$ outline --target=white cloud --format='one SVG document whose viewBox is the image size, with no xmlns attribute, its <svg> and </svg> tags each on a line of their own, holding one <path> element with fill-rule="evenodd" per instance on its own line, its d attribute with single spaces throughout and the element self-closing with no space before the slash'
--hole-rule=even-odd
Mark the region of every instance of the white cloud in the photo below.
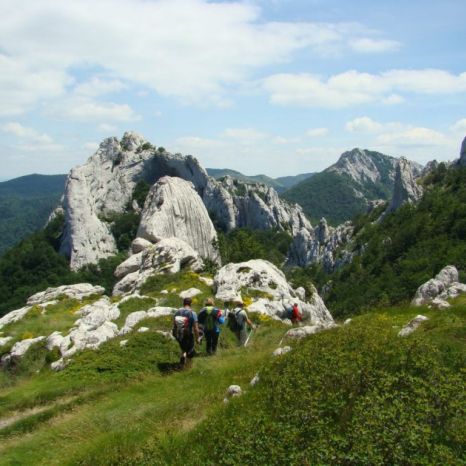
<svg viewBox="0 0 466 466">
<path fill-rule="evenodd" d="M 449 141 L 445 135 L 432 129 L 421 127 L 412 127 L 414 128 L 405 129 L 400 131 L 380 134 L 377 138 L 377 143 L 384 145 L 395 145 L 399 147 L 410 147 L 408 146 L 423 147 L 442 146 L 449 143 Z"/>
<path fill-rule="evenodd" d="M 350 121 L 345 124 L 345 129 L 350 132 L 374 132 L 379 131 L 383 128 L 382 124 L 373 120 L 370 117 L 365 116 L 357 118 Z"/>
<path fill-rule="evenodd" d="M 317 137 L 326 136 L 329 132 L 328 128 L 315 128 L 308 130 L 306 133 L 307 136 L 313 137 Z"/>
<path fill-rule="evenodd" d="M 466 117 L 455 122 L 450 128 L 451 131 L 462 133 L 466 133 Z"/>
<path fill-rule="evenodd" d="M 186 152 L 190 153 L 194 152 L 199 149 L 212 148 L 212 147 L 216 148 L 222 145 L 222 142 L 215 139 L 206 138 L 195 136 L 184 136 L 186 137 L 181 137 L 175 140 L 174 145 L 175 150 L 178 150 L 182 152 Z"/>
<path fill-rule="evenodd" d="M 100 96 L 106 94 L 118 92 L 126 88 L 122 81 L 115 79 L 111 79 L 107 80 L 96 76 L 87 81 L 81 83 L 74 88 L 73 91 L 76 95 L 79 95 L 87 97 L 95 97 Z"/>
<path fill-rule="evenodd" d="M 454 75 L 442 70 L 427 69 L 423 70 L 392 70 L 378 74 L 361 73 L 354 70 L 332 76 L 326 80 L 318 76 L 309 74 L 278 74 L 270 76 L 263 80 L 263 89 L 270 94 L 270 101 L 275 104 L 320 107 L 339 108 L 373 102 L 379 102 L 387 104 L 393 104 L 402 102 L 404 97 L 393 92 L 428 94 L 453 94 L 466 92 L 466 72 L 458 75 Z"/>
<path fill-rule="evenodd" d="M 17 122 L 10 122 L 1 126 L 1 129 L 4 133 L 13 135 L 17 141 L 15 149 L 28 152 L 55 152 L 63 150 L 63 146 L 54 142 L 54 141 L 48 134 L 40 132 L 30 127 L 24 126 Z"/>
<path fill-rule="evenodd" d="M 112 0 L 64 2 L 60 0 L 3 0 L 0 40 L 4 54 L 0 56 L 2 72 L 0 79 L 0 114 L 20 114 L 39 101 L 60 96 L 70 84 L 73 71 L 81 68 L 103 70 L 115 79 L 91 78 L 89 82 L 77 85 L 76 92 L 89 97 L 122 90 L 126 82 L 139 84 L 146 90 L 154 90 L 161 95 L 175 97 L 187 102 L 210 102 L 220 106 L 231 105 L 227 97 L 231 92 L 231 86 L 244 84 L 258 68 L 288 61 L 294 52 L 318 53 L 331 47 L 345 49 L 353 38 L 370 32 L 361 25 L 344 23 L 270 22 L 263 20 L 260 9 L 249 2 L 238 1 L 216 2 L 205 0 Z M 383 48 L 380 41 L 374 40 L 371 48 Z"/>
<path fill-rule="evenodd" d="M 227 128 L 222 134 L 223 137 L 230 138 L 247 142 L 260 140 L 265 138 L 266 134 L 256 130 L 253 128 Z"/>
<path fill-rule="evenodd" d="M 114 133 L 118 130 L 117 126 L 105 123 L 102 123 L 98 125 L 98 130 L 105 133 Z"/>
<path fill-rule="evenodd" d="M 78 121 L 116 121 L 125 122 L 136 121 L 141 119 L 128 104 L 118 104 L 111 102 L 99 102 L 86 98 L 76 97 L 72 97 L 55 105 L 50 105 L 46 113 L 55 117 Z"/>
<path fill-rule="evenodd" d="M 357 38 L 359 39 L 350 40 L 349 44 L 352 49 L 358 52 L 363 53 L 377 53 L 395 51 L 400 49 L 401 43 L 393 40 L 389 40 L 366 38 Z"/>
</svg>

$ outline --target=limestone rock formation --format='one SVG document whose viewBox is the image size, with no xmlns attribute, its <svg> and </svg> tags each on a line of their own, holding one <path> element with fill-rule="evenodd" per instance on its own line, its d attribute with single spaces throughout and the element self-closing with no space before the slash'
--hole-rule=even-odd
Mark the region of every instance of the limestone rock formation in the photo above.
<svg viewBox="0 0 466 466">
<path fill-rule="evenodd" d="M 305 326 L 293 328 L 288 331 L 285 336 L 291 338 L 296 339 L 300 339 L 310 335 L 312 335 L 328 328 L 329 327 L 318 324 L 317 325 Z"/>
<path fill-rule="evenodd" d="M 135 326 L 140 322 L 148 318 L 155 318 L 167 315 L 173 314 L 176 310 L 175 308 L 167 307 L 155 307 L 145 311 L 137 311 L 130 314 L 127 317 L 124 325 L 121 329 L 119 333 L 120 335 L 124 335 L 132 331 Z"/>
<path fill-rule="evenodd" d="M 333 324 L 333 319 L 322 300 L 314 289 L 311 297 L 307 297 L 307 301 L 301 299 L 298 294 L 288 283 L 283 273 L 272 264 L 264 260 L 251 260 L 249 261 L 235 264 L 231 263 L 219 270 L 214 278 L 214 283 L 217 299 L 226 302 L 231 302 L 241 296 L 242 292 L 249 289 L 256 295 L 255 301 L 247 307 L 250 312 L 259 312 L 277 318 L 283 317 L 287 308 L 296 302 L 305 319 L 309 319 L 312 323 L 328 326 Z"/>
<path fill-rule="evenodd" d="M 397 209 L 406 202 L 415 203 L 422 197 L 423 191 L 422 187 L 416 183 L 415 177 L 415 173 L 411 164 L 408 160 L 403 157 L 399 159 L 396 172 L 393 196 L 388 210 L 389 212 Z"/>
<path fill-rule="evenodd" d="M 280 347 L 273 351 L 272 355 L 276 357 L 279 356 L 283 355 L 291 351 L 291 347 L 290 346 L 286 346 L 284 347 Z"/>
<path fill-rule="evenodd" d="M 299 206 L 288 204 L 280 199 L 274 190 L 264 185 L 248 184 L 237 185 L 231 178 L 221 182 L 209 177 L 194 157 L 168 153 L 164 150 L 158 150 L 136 133 L 129 132 L 124 135 L 121 141 L 116 138 L 109 138 L 103 141 L 95 154 L 82 166 L 74 168 L 69 174 L 62 207 L 65 215 L 65 228 L 60 251 L 70 258 L 71 269 L 78 269 L 86 264 L 92 263 L 116 253 L 116 244 L 111 232 L 108 217 L 115 213 L 121 213 L 131 204 L 133 191 L 138 181 L 143 180 L 151 184 L 166 176 L 180 178 L 191 183 L 214 219 L 228 230 L 238 227 L 246 227 L 262 229 L 275 228 L 289 231 L 293 236 L 302 228 L 311 227 Z M 209 238 L 206 234 L 206 240 L 199 251 L 201 255 L 209 258 L 216 255 L 207 244 Z M 147 205 L 145 210 L 158 207 Z"/>
<path fill-rule="evenodd" d="M 40 337 L 26 339 L 16 342 L 11 349 L 10 353 L 3 356 L 1 362 L 3 366 L 13 361 L 17 361 L 22 358 L 32 345 L 33 345 L 46 339 L 44 336 L 38 336 Z"/>
<path fill-rule="evenodd" d="M 162 240 L 155 244 L 132 256 L 126 261 L 119 265 L 117 269 L 119 281 L 115 286 L 113 292 L 114 295 L 120 295 L 128 293 L 132 293 L 140 288 L 149 276 L 159 273 L 175 273 L 181 270 L 182 267 L 187 267 L 194 271 L 199 271 L 203 266 L 203 262 L 198 253 L 190 246 L 182 240 L 177 238 L 168 238 Z M 139 268 L 124 275 L 124 271 L 132 270 L 132 264 L 139 263 Z"/>
<path fill-rule="evenodd" d="M 463 140 L 460 152 L 460 158 L 458 162 L 459 165 L 463 167 L 466 167 L 466 136 Z"/>
<path fill-rule="evenodd" d="M 342 248 L 350 242 L 353 232 L 353 225 L 349 221 L 334 228 L 329 226 L 323 217 L 318 225 L 313 229 L 302 228 L 294 238 L 287 259 L 288 264 L 304 267 L 310 264 L 318 263 L 322 263 L 325 270 L 329 273 L 352 260 L 352 254 Z M 337 254 L 341 250 L 341 254 Z"/>
<path fill-rule="evenodd" d="M 102 295 L 106 289 L 100 286 L 96 286 L 86 283 L 79 283 L 81 284 L 65 285 L 54 288 L 47 288 L 45 291 L 37 293 L 28 298 L 27 304 L 31 306 L 45 303 L 56 299 L 61 296 L 65 296 L 72 299 L 82 300 L 83 298 L 95 295 Z"/>
<path fill-rule="evenodd" d="M 170 177 L 166 176 L 160 179 L 151 189 L 146 199 L 137 235 L 139 237 L 154 242 L 164 238 L 179 238 L 188 244 L 203 257 L 219 262 L 219 254 L 213 243 L 217 241 L 217 234 L 204 204 L 191 183 L 179 178 Z"/>
<path fill-rule="evenodd" d="M 449 265 L 442 269 L 435 278 L 429 280 L 419 287 L 411 304 L 415 306 L 419 306 L 427 304 L 431 304 L 436 307 L 443 308 L 449 307 L 449 303 L 445 300 L 453 298 L 462 293 L 466 293 L 466 285 L 458 282 L 459 276 L 456 267 Z"/>
<path fill-rule="evenodd" d="M 16 322 L 24 318 L 24 317 L 32 308 L 32 306 L 26 306 L 16 310 L 12 311 L 8 313 L 1 318 L 0 319 L 0 329 L 9 324 L 12 323 Z"/>
<path fill-rule="evenodd" d="M 419 328 L 419 327 L 424 321 L 428 320 L 428 317 L 422 315 L 418 315 L 402 328 L 398 334 L 398 336 L 403 337 L 410 335 L 412 333 Z"/>
</svg>

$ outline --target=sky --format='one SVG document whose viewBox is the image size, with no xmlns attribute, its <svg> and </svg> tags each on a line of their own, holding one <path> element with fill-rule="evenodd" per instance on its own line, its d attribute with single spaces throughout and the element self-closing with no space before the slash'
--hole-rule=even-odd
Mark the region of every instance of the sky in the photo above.
<svg viewBox="0 0 466 466">
<path fill-rule="evenodd" d="M 67 173 L 73 166 L 83 164 L 105 137 L 120 137 L 128 130 L 136 131 L 154 144 L 170 151 L 194 155 L 204 167 L 231 168 L 250 175 L 263 173 L 274 177 L 320 171 L 335 162 L 344 151 L 360 147 L 425 163 L 431 159 L 450 160 L 457 158 L 466 131 L 466 1 L 462 0 L 390 0 L 265 0 L 231 1 L 181 0 L 0 0 L 0 180 L 32 173 Z"/>
</svg>

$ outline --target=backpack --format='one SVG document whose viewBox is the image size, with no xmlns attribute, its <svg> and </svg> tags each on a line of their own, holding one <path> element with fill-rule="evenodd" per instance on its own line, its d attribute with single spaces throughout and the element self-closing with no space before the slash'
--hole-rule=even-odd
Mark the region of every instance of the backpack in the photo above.
<svg viewBox="0 0 466 466">
<path fill-rule="evenodd" d="M 205 308 L 205 317 L 203 323 L 204 330 L 211 331 L 216 327 L 217 314 L 216 310 L 213 306 L 209 306 Z"/>
<path fill-rule="evenodd" d="M 230 330 L 234 332 L 238 332 L 242 329 L 242 325 L 238 322 L 238 316 L 242 310 L 241 308 L 240 310 L 232 311 L 228 313 L 228 318 L 227 325 Z"/>
<path fill-rule="evenodd" d="M 289 305 L 286 309 L 285 314 L 285 318 L 290 319 L 290 321 L 293 317 L 293 308 L 290 306 Z"/>
<path fill-rule="evenodd" d="M 180 342 L 184 337 L 189 335 L 191 330 L 190 327 L 190 316 L 191 314 L 189 310 L 188 312 L 183 312 L 183 314 L 175 316 L 174 321 L 173 336 Z"/>
</svg>

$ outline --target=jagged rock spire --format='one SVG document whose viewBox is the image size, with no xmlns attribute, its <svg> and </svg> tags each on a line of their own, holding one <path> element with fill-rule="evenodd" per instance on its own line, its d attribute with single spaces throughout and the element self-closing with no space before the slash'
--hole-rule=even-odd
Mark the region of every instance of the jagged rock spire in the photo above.
<svg viewBox="0 0 466 466">
<path fill-rule="evenodd" d="M 394 191 L 392 200 L 388 210 L 393 211 L 397 209 L 406 202 L 415 203 L 422 197 L 423 191 L 422 187 L 416 183 L 412 168 L 410 162 L 405 158 L 403 157 L 399 159 L 396 171 Z"/>
</svg>

